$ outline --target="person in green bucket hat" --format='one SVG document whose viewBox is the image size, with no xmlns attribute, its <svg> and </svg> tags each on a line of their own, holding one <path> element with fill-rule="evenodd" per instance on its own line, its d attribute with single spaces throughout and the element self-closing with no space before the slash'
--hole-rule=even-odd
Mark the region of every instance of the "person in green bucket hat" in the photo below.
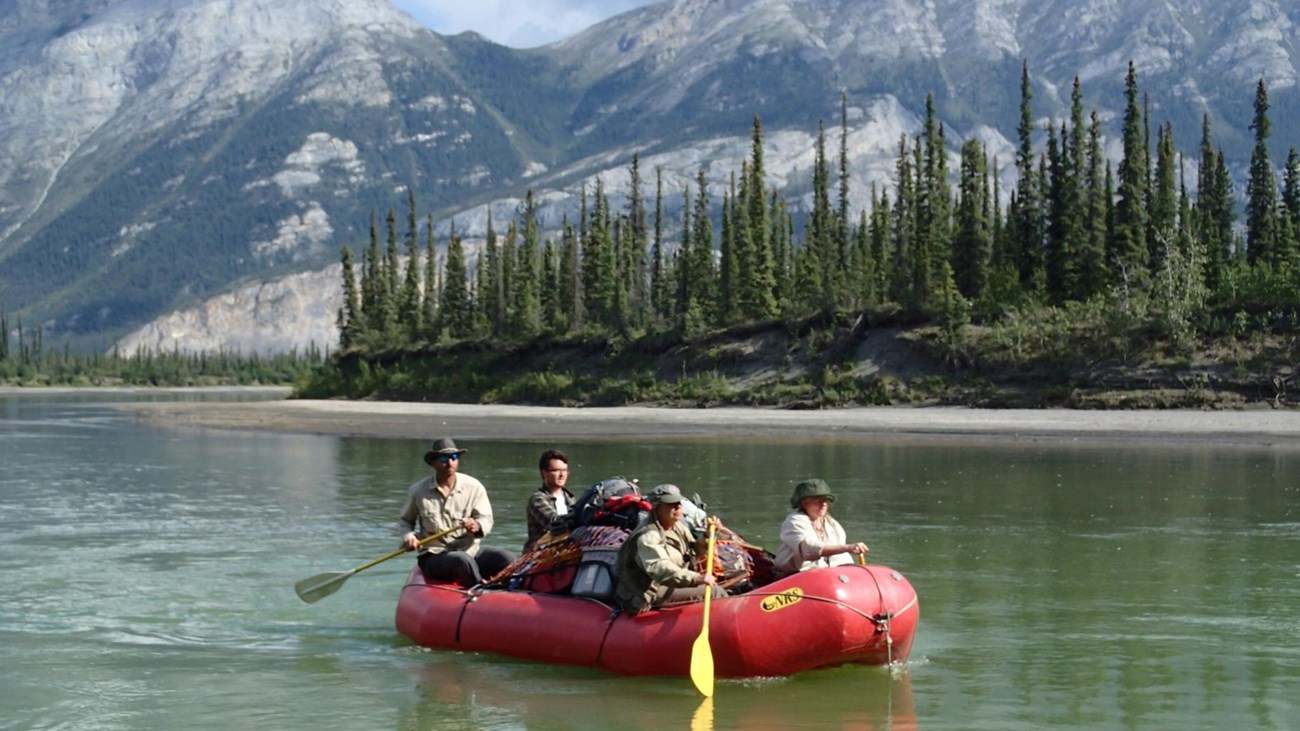
<svg viewBox="0 0 1300 731">
<path fill-rule="evenodd" d="M 780 546 L 776 554 L 774 570 L 780 577 L 818 567 L 852 564 L 855 556 L 862 556 L 870 549 L 862 542 L 848 543 L 843 527 L 829 513 L 830 506 L 836 499 L 825 480 L 813 478 L 801 482 L 795 486 L 790 502 L 793 509 L 786 517 L 780 532 Z"/>
</svg>

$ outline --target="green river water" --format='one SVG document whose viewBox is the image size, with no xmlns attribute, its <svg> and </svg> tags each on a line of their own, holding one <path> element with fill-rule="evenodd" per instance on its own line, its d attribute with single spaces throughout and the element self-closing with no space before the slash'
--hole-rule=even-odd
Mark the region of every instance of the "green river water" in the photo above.
<svg viewBox="0 0 1300 731">
<path fill-rule="evenodd" d="M 393 630 L 393 608 L 410 563 L 405 556 L 352 577 L 338 593 L 310 606 L 297 599 L 292 585 L 308 575 L 352 568 L 396 549 L 395 519 L 406 486 L 427 473 L 421 459 L 429 438 L 384 440 L 149 426 L 110 406 L 121 399 L 232 398 L 200 395 L 33 394 L 0 396 L 0 729 L 664 729 L 712 726 L 721 729 L 1300 729 L 1300 450 L 1289 447 L 1142 446 L 820 442 L 807 440 L 585 441 L 576 444 L 473 440 L 461 468 L 488 486 L 499 523 L 489 542 L 517 550 L 524 537 L 523 504 L 537 482 L 536 455 L 550 445 L 569 452 L 574 490 L 611 475 L 679 484 L 751 541 L 773 548 L 792 484 L 805 477 L 824 477 L 839 495 L 832 512 L 871 556 L 908 576 L 920 595 L 921 619 L 912 656 L 901 668 L 844 667 L 783 678 L 719 681 L 712 707 L 703 709 L 688 679 L 614 677 L 601 672 L 414 647 Z"/>
</svg>

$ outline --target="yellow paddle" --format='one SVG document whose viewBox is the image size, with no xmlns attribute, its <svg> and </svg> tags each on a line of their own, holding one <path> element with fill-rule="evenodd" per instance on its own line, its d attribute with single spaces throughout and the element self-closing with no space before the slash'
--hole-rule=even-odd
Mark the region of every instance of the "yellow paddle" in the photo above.
<svg viewBox="0 0 1300 731">
<path fill-rule="evenodd" d="M 714 663 L 709 638 L 710 605 L 713 587 L 705 584 L 702 628 L 700 634 L 695 641 L 692 650 L 690 672 L 691 678 L 698 691 L 706 698 L 711 698 L 714 690 Z M 715 542 L 715 523 L 710 519 L 705 572 L 712 572 Z"/>
<path fill-rule="evenodd" d="M 313 603 L 338 591 L 348 578 L 355 574 L 407 552 L 404 548 L 351 570 L 343 572 L 332 572 L 320 574 L 301 580 L 295 584 L 295 590 L 297 594 L 304 602 Z M 418 545 L 423 546 L 433 541 L 443 537 L 463 527 L 457 525 L 446 530 L 421 539 Z"/>
</svg>

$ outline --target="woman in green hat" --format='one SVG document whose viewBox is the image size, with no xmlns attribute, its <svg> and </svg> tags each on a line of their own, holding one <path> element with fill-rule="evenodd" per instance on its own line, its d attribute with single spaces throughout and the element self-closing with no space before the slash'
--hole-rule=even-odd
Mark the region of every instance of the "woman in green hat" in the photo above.
<svg viewBox="0 0 1300 731">
<path fill-rule="evenodd" d="M 792 511 L 787 515 L 780 532 L 781 544 L 776 554 L 774 569 L 778 575 L 783 576 L 817 567 L 852 564 L 854 556 L 863 556 L 869 549 L 863 542 L 848 543 L 844 529 L 829 513 L 829 508 L 835 497 L 824 479 L 810 479 L 797 484 L 791 498 Z"/>
</svg>

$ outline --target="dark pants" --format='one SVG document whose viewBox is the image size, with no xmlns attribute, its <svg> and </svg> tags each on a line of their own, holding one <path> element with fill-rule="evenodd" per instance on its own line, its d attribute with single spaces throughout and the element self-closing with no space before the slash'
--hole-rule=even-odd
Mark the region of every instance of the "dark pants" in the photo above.
<svg viewBox="0 0 1300 731">
<path fill-rule="evenodd" d="M 515 558 L 514 554 L 503 549 L 481 546 L 475 557 L 463 551 L 453 551 L 434 554 L 421 554 L 417 561 L 427 581 L 454 582 L 466 588 L 482 583 L 485 577 L 490 578 L 510 564 Z"/>
</svg>

